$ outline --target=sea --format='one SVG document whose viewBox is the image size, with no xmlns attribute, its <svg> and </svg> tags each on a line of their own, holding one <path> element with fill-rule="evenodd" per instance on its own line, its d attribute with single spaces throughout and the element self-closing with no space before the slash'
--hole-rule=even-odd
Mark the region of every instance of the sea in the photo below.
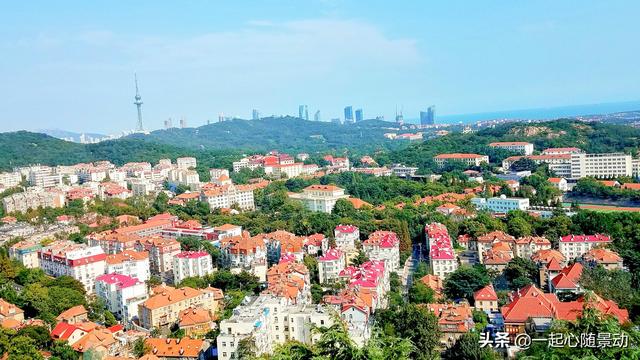
<svg viewBox="0 0 640 360">
<path fill-rule="evenodd" d="M 451 124 L 458 123 L 474 123 L 478 121 L 505 119 L 538 120 L 547 120 L 568 117 L 608 114 L 631 111 L 640 111 L 640 101 L 627 101 L 621 102 L 581 105 L 513 110 L 453 115 L 436 115 L 436 123 L 447 123 Z M 419 123 L 418 119 L 411 119 L 410 122 L 415 123 Z"/>
</svg>

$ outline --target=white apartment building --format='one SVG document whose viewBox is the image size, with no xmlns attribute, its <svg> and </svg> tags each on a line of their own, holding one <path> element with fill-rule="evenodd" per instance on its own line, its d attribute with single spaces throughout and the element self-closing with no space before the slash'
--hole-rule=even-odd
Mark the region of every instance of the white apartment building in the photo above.
<svg viewBox="0 0 640 360">
<path fill-rule="evenodd" d="M 172 183 L 187 186 L 193 190 L 197 188 L 200 183 L 199 174 L 194 170 L 190 170 L 179 168 L 175 169 L 171 169 L 168 174 L 168 181 Z"/>
<path fill-rule="evenodd" d="M 529 198 L 509 198 L 504 195 L 499 196 L 501 197 L 484 198 L 480 197 L 475 197 L 471 199 L 471 203 L 479 210 L 485 209 L 491 212 L 496 213 L 506 213 L 513 210 L 520 210 L 524 211 L 528 210 L 529 206 Z"/>
<path fill-rule="evenodd" d="M 504 159 L 502 163 L 502 167 L 505 171 L 511 168 L 511 165 L 522 158 L 526 158 L 532 160 L 536 165 L 547 164 L 550 170 L 554 172 L 558 176 L 568 178 L 571 174 L 571 154 L 559 153 L 561 154 L 552 153 L 548 154 L 523 156 L 514 156 Z"/>
<path fill-rule="evenodd" d="M 27 191 L 10 195 L 2 199 L 2 202 L 5 213 L 19 212 L 23 213 L 31 209 L 36 209 L 40 207 L 47 208 L 45 207 L 58 208 L 65 206 L 65 197 L 63 192 L 47 191 L 39 191 L 43 189 L 40 189 L 31 188 Z"/>
<path fill-rule="evenodd" d="M 173 259 L 173 266 L 174 284 L 178 284 L 187 277 L 201 277 L 213 273 L 214 271 L 211 257 L 207 251 L 185 251 L 176 255 Z"/>
<path fill-rule="evenodd" d="M 22 180 L 22 176 L 20 172 L 14 171 L 16 172 L 4 172 L 0 173 L 0 187 L 10 188 L 19 185 Z"/>
<path fill-rule="evenodd" d="M 533 154 L 534 149 L 534 145 L 532 143 L 524 142 L 494 142 L 489 144 L 490 147 L 499 148 L 511 151 L 520 153 L 524 155 L 529 155 Z"/>
<path fill-rule="evenodd" d="M 601 247 L 606 246 L 612 242 L 610 236 L 599 234 L 593 235 L 569 235 L 561 237 L 559 243 L 559 250 L 565 257 L 568 260 L 579 258 L 592 249 L 596 247 Z"/>
<path fill-rule="evenodd" d="M 18 261 L 27 268 L 37 268 L 40 266 L 38 252 L 43 248 L 38 241 L 27 240 L 23 240 L 13 245 L 9 249 L 9 254 L 10 258 Z"/>
<path fill-rule="evenodd" d="M 176 159 L 176 164 L 178 169 L 182 169 L 187 170 L 195 168 L 197 165 L 196 158 L 192 157 L 182 157 Z"/>
<path fill-rule="evenodd" d="M 331 314 L 327 307 L 320 305 L 310 305 L 306 304 L 288 305 L 284 299 L 270 295 L 261 295 L 257 297 L 245 299 L 242 304 L 235 309 L 231 318 L 224 320 L 220 323 L 220 334 L 217 338 L 218 356 L 220 360 L 239 359 L 237 352 L 239 341 L 251 337 L 255 345 L 256 353 L 258 355 L 272 352 L 275 345 L 291 340 L 297 341 L 307 344 L 312 344 L 318 339 L 318 335 L 311 332 L 313 326 L 330 326 L 332 322 Z"/>
<path fill-rule="evenodd" d="M 134 196 L 145 196 L 149 195 L 154 192 L 155 192 L 156 188 L 155 184 L 145 179 L 137 179 L 130 181 L 131 187 L 132 192 Z"/>
<path fill-rule="evenodd" d="M 515 241 L 515 254 L 516 256 L 529 259 L 535 253 L 541 250 L 547 250 L 551 249 L 551 243 L 547 238 L 541 237 L 528 236 L 519 238 Z"/>
<path fill-rule="evenodd" d="M 291 178 L 299 176 L 303 173 L 303 169 L 304 163 L 291 163 L 289 164 L 283 164 L 265 165 L 265 173 L 269 174 L 269 173 L 278 178 Z"/>
<path fill-rule="evenodd" d="M 340 250 L 335 248 L 330 248 L 323 256 L 317 257 L 318 264 L 319 280 L 320 284 L 325 284 L 329 283 L 338 279 L 341 271 L 345 268 L 346 264 L 345 254 Z"/>
<path fill-rule="evenodd" d="M 302 193 L 295 193 L 289 194 L 289 198 L 301 201 L 306 208 L 312 211 L 316 211 L 328 213 L 331 213 L 336 202 L 340 199 L 345 199 L 350 196 L 345 194 L 345 190 L 333 185 L 312 185 L 305 188 Z"/>
<path fill-rule="evenodd" d="M 481 163 L 489 163 L 489 157 L 485 155 L 472 154 L 458 153 L 452 153 L 450 154 L 440 154 L 434 157 L 434 160 L 439 167 L 443 167 L 449 164 L 456 163 L 461 163 L 467 166 L 480 166 Z"/>
<path fill-rule="evenodd" d="M 136 278 L 143 282 L 149 280 L 150 276 L 150 269 L 149 252 L 143 251 L 124 250 L 122 252 L 106 256 L 106 273 L 111 274 L 120 274 Z"/>
<path fill-rule="evenodd" d="M 230 208 L 236 204 L 241 210 L 251 210 L 255 209 L 253 187 L 246 185 L 223 185 L 225 186 L 210 187 L 200 192 L 200 200 L 209 203 L 210 209 L 212 210 L 222 208 Z"/>
<path fill-rule="evenodd" d="M 138 305 L 145 301 L 148 297 L 147 287 L 145 283 L 136 278 L 124 275 L 108 273 L 97 277 L 95 283 L 97 296 L 104 300 L 107 309 L 115 315 L 119 319 L 126 323 L 138 317 Z"/>
<path fill-rule="evenodd" d="M 66 275 L 70 276 L 79 281 L 83 284 L 87 293 L 93 293 L 96 277 L 105 273 L 106 263 L 106 255 L 100 246 L 95 246 L 91 247 L 84 244 L 79 244 L 72 241 L 56 241 L 41 249 L 39 253 L 40 266 L 46 274 L 55 277 Z"/>
<path fill-rule="evenodd" d="M 633 170 L 632 159 L 631 155 L 620 153 L 609 153 L 591 154 L 579 153 L 571 155 L 571 171 L 570 178 L 575 179 L 579 179 L 587 176 L 591 176 L 597 178 L 612 178 L 624 176 L 633 176 Z"/>
<path fill-rule="evenodd" d="M 57 173 L 56 173 L 55 169 L 47 166 L 34 166 L 30 168 L 29 167 L 28 178 L 30 185 L 43 188 L 49 188 L 57 186 L 62 185 L 62 175 Z"/>
<path fill-rule="evenodd" d="M 334 232 L 336 247 L 342 251 L 348 253 L 356 249 L 356 245 L 360 240 L 360 235 L 359 228 L 353 225 L 338 225 L 334 230 Z"/>
<path fill-rule="evenodd" d="M 364 253 L 365 253 L 370 260 L 375 260 L 384 261 L 386 269 L 391 272 L 394 271 L 400 267 L 400 261 L 399 240 L 396 233 L 389 231 L 377 231 L 370 234 L 368 239 L 362 243 Z"/>
</svg>

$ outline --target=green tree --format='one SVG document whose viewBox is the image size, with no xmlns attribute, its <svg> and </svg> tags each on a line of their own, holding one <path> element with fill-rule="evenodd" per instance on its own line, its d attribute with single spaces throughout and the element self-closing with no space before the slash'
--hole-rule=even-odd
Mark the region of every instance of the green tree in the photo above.
<svg viewBox="0 0 640 360">
<path fill-rule="evenodd" d="M 451 299 L 460 299 L 464 298 L 471 302 L 473 298 L 473 293 L 478 290 L 489 284 L 490 280 L 486 270 L 483 266 L 474 266 L 472 267 L 464 265 L 460 267 L 446 278 L 444 284 L 444 293 Z"/>
<path fill-rule="evenodd" d="M 424 304 L 429 303 L 433 303 L 434 301 L 435 291 L 420 281 L 415 281 L 411 288 L 409 289 L 408 298 L 411 303 L 420 303 Z"/>
<path fill-rule="evenodd" d="M 537 265 L 529 259 L 520 257 L 516 257 L 510 261 L 505 268 L 504 273 L 506 279 L 509 283 L 510 288 L 513 290 L 521 288 L 529 284 L 537 282 L 539 274 Z"/>
<path fill-rule="evenodd" d="M 469 332 L 464 334 L 456 341 L 454 345 L 446 349 L 442 354 L 442 360 L 458 360 L 462 359 L 467 360 L 496 360 L 500 358 L 491 348 L 485 347 L 486 348 L 480 347 L 479 341 L 480 339 L 478 334 Z"/>
</svg>

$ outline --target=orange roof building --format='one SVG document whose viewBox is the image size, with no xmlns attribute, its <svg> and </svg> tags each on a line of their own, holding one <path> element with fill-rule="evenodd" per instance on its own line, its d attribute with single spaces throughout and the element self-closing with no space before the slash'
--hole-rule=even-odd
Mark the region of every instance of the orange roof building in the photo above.
<svg viewBox="0 0 640 360">
<path fill-rule="evenodd" d="M 169 325 L 179 321 L 179 316 L 181 312 L 192 307 L 199 307 L 215 314 L 221 305 L 221 299 L 219 297 L 219 290 L 211 288 L 201 289 L 196 289 L 188 287 L 178 288 L 178 289 L 168 286 L 161 286 L 153 289 L 153 295 L 139 305 L 139 312 L 141 326 L 147 329 Z"/>
<path fill-rule="evenodd" d="M 82 305 L 77 305 L 63 312 L 55 318 L 57 322 L 64 322 L 69 324 L 73 324 L 82 323 L 88 321 L 88 312 L 86 308 Z"/>
<path fill-rule="evenodd" d="M 582 260 L 587 264 L 591 266 L 600 265 L 609 270 L 619 269 L 623 269 L 623 261 L 621 257 L 615 252 L 611 250 L 604 248 L 594 248 L 584 254 Z"/>
<path fill-rule="evenodd" d="M 175 339 L 149 338 L 145 340 L 145 344 L 151 349 L 151 354 L 165 360 L 172 359 L 191 360 L 195 360 L 199 359 L 200 355 L 206 350 L 204 340 L 200 339 L 193 339 L 186 337 L 181 339 Z"/>
</svg>

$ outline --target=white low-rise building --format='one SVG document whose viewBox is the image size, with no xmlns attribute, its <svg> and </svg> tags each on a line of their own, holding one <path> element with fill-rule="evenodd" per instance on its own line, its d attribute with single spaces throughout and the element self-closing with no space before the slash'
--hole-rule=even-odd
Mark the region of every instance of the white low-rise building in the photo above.
<svg viewBox="0 0 640 360">
<path fill-rule="evenodd" d="M 520 153 L 524 155 L 531 155 L 534 150 L 534 144 L 526 142 L 494 142 L 489 144 L 490 147 L 499 148 L 511 151 Z"/>
<path fill-rule="evenodd" d="M 613 242 L 609 236 L 600 234 L 596 234 L 594 235 L 569 235 L 561 237 L 559 243 L 559 251 L 569 260 L 579 258 L 594 248 L 599 247 L 603 247 Z"/>
<path fill-rule="evenodd" d="M 313 344 L 320 336 L 312 332 L 313 326 L 330 326 L 333 322 L 331 313 L 327 307 L 320 305 L 309 305 L 305 304 L 289 305 L 284 298 L 269 295 L 261 295 L 254 298 L 246 298 L 241 305 L 234 309 L 231 318 L 224 320 L 220 323 L 220 333 L 217 339 L 218 356 L 219 360 L 239 359 L 237 351 L 241 340 L 251 338 L 256 354 L 259 355 L 272 352 L 276 345 L 289 341 L 297 341 L 307 344 Z"/>
<path fill-rule="evenodd" d="M 484 198 L 480 197 L 476 197 L 471 199 L 471 203 L 476 206 L 477 209 L 482 210 L 486 209 L 487 210 L 494 213 L 506 213 L 513 210 L 520 210 L 524 211 L 528 210 L 529 206 L 529 198 L 511 198 L 501 195 L 500 197 Z"/>
<path fill-rule="evenodd" d="M 336 203 L 339 199 L 345 199 L 349 197 L 349 195 L 345 194 L 345 190 L 333 185 L 312 185 L 305 188 L 302 193 L 293 193 L 289 194 L 289 198 L 301 201 L 306 208 L 312 211 L 316 211 L 328 213 L 331 213 Z"/>
</svg>

